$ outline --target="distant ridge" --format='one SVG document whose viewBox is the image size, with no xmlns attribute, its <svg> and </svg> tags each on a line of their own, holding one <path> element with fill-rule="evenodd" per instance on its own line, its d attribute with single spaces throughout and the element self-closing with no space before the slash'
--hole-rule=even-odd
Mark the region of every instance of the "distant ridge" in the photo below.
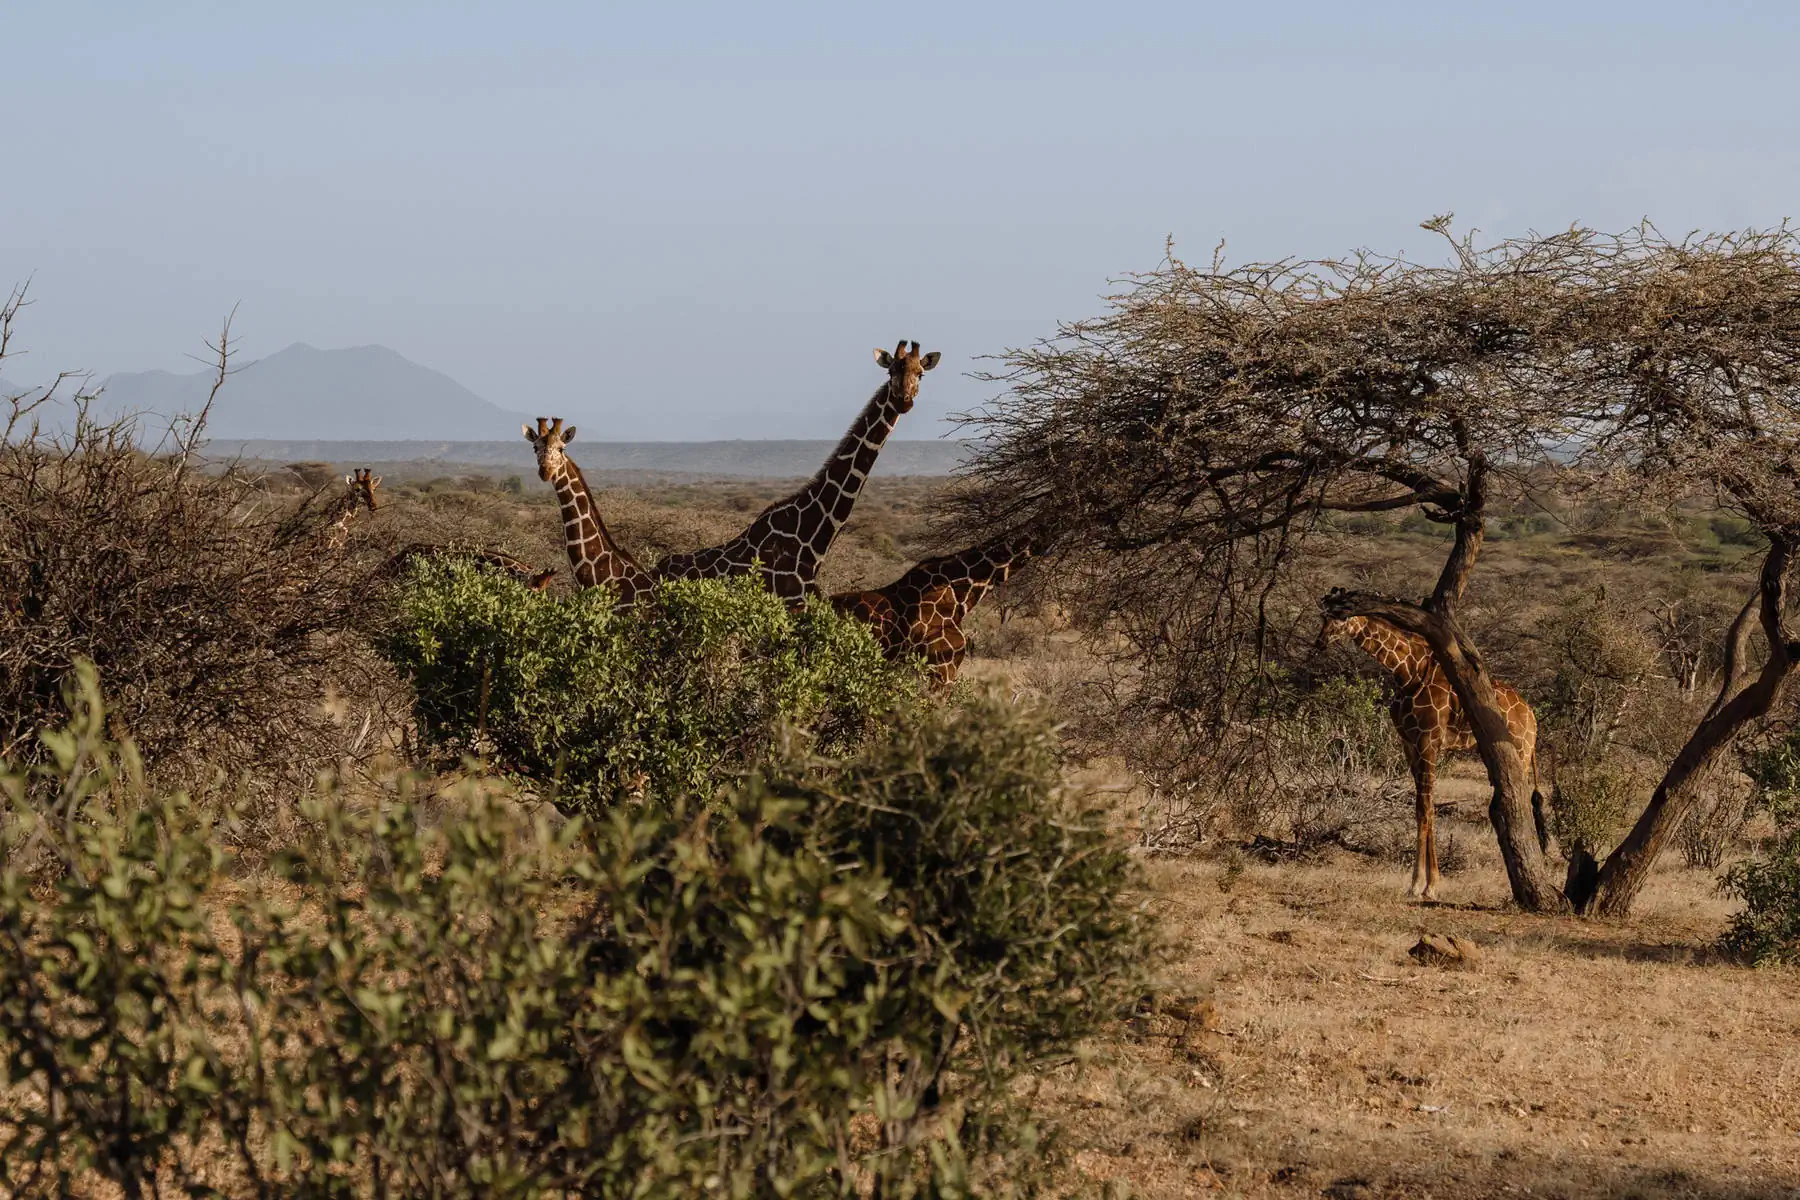
<svg viewBox="0 0 1800 1200">
<path fill-rule="evenodd" d="M 231 439 L 311 439 L 328 433 L 335 438 L 382 440 L 408 438 L 426 430 L 453 438 L 489 439 L 524 419 L 493 404 L 449 377 L 377 344 L 329 351 L 298 343 L 236 370 L 221 391 L 209 421 L 209 435 Z M 205 401 L 214 379 L 210 370 L 187 374 L 151 371 L 113 375 L 105 381 L 99 406 L 103 413 L 145 412 L 163 415 L 196 411 Z"/>
<path fill-rule="evenodd" d="M 811 476 L 836 446 L 836 440 L 749 440 L 693 442 L 613 442 L 577 440 L 570 453 L 589 472 L 625 471 L 676 476 L 786 478 Z M 208 443 L 206 454 L 212 460 L 242 458 L 276 462 L 322 461 L 342 466 L 387 463 L 442 463 L 447 469 L 461 466 L 522 473 L 536 469 L 531 447 L 521 437 L 511 441 L 323 440 L 214 439 Z M 873 473 L 880 476 L 953 474 L 969 456 L 971 444 L 960 440 L 894 440 L 887 441 Z"/>
</svg>

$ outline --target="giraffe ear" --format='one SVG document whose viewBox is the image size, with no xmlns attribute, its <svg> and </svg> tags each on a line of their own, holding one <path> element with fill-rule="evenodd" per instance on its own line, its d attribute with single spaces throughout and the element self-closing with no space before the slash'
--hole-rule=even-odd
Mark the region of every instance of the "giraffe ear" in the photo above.
<svg viewBox="0 0 1800 1200">
<path fill-rule="evenodd" d="M 878 348 L 874 352 L 874 358 L 878 365 L 884 369 L 890 369 L 893 363 L 892 355 L 888 351 Z"/>
<path fill-rule="evenodd" d="M 933 351 L 924 355 L 921 360 L 921 370 L 928 371 L 933 369 L 938 363 L 941 357 L 940 352 Z"/>
<path fill-rule="evenodd" d="M 535 443 L 537 439 L 535 432 L 529 424 L 523 424 L 521 426 L 525 440 Z"/>
<path fill-rule="evenodd" d="M 372 489 L 380 485 L 382 477 L 374 475 L 370 475 L 369 484 Z"/>
<path fill-rule="evenodd" d="M 563 430 L 562 439 L 565 444 L 573 440 L 576 435 L 576 427 L 570 426 Z"/>
<path fill-rule="evenodd" d="M 347 474 L 344 478 L 345 485 L 352 486 L 356 485 L 356 480 L 353 474 Z"/>
</svg>

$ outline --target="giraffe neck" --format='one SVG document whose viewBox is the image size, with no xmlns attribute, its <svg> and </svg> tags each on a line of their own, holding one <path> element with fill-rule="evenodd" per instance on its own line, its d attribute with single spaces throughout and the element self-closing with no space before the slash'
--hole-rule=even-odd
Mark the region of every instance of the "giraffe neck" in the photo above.
<svg viewBox="0 0 1800 1200">
<path fill-rule="evenodd" d="M 992 588 L 1006 581 L 1015 565 L 1035 552 L 1031 541 L 1010 538 L 922 562 L 893 584 L 892 591 L 919 594 L 932 587 L 949 587 L 955 596 L 957 620 L 971 611 Z"/>
<path fill-rule="evenodd" d="M 571 564 L 571 573 L 576 587 L 585 588 L 611 582 L 619 583 L 621 602 L 629 602 L 649 583 L 648 576 L 630 555 L 616 545 L 601 519 L 579 467 L 565 458 L 565 467 L 551 480 L 559 501 L 566 550 Z"/>
<path fill-rule="evenodd" d="M 353 492 L 340 498 L 331 513 L 331 518 L 326 529 L 325 538 L 327 545 L 333 549 L 341 549 L 347 541 L 350 527 L 360 510 L 361 505 L 359 496 Z"/>
<path fill-rule="evenodd" d="M 889 385 L 885 382 L 868 401 L 837 446 L 808 484 L 787 503 L 798 504 L 802 510 L 801 540 L 817 546 L 816 529 L 807 529 L 804 524 L 816 505 L 817 514 L 812 518 L 833 534 L 846 521 L 884 444 L 901 415 L 890 395 Z"/>
<path fill-rule="evenodd" d="M 1424 682 L 1432 664 L 1429 651 L 1422 653 L 1414 638 L 1386 624 L 1371 620 L 1351 635 L 1361 649 L 1391 673 L 1402 687 L 1414 687 Z"/>
</svg>

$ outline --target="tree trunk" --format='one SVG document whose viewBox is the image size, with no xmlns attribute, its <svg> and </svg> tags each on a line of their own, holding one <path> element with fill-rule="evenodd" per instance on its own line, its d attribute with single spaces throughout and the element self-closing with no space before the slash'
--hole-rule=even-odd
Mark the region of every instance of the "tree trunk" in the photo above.
<svg viewBox="0 0 1800 1200">
<path fill-rule="evenodd" d="M 1486 462 L 1479 454 L 1471 453 L 1462 501 L 1454 515 L 1456 538 L 1431 599 L 1423 606 L 1367 593 L 1332 592 L 1324 604 L 1329 616 L 1361 615 L 1374 617 L 1426 639 L 1463 707 L 1494 790 L 1489 810 L 1516 903 L 1529 912 L 1565 912 L 1568 903 L 1555 882 L 1543 854 L 1532 803 L 1534 784 L 1522 749 L 1513 738 L 1490 678 L 1477 651 L 1453 615 L 1483 542 Z"/>
<path fill-rule="evenodd" d="M 1726 634 L 1726 667 L 1717 699 L 1671 764 L 1633 829 L 1598 870 L 1585 872 L 1579 881 L 1571 872 L 1569 899 L 1577 911 L 1615 917 L 1628 913 L 1658 856 L 1699 800 L 1697 779 L 1746 724 L 1763 716 L 1774 706 L 1800 655 L 1800 647 L 1789 639 L 1784 624 L 1786 577 L 1793 560 L 1795 539 L 1780 534 L 1773 536 L 1762 569 L 1758 593 Z M 1768 656 L 1757 678 L 1744 685 L 1750 628 L 1748 617 L 1755 607 L 1768 643 Z"/>
</svg>

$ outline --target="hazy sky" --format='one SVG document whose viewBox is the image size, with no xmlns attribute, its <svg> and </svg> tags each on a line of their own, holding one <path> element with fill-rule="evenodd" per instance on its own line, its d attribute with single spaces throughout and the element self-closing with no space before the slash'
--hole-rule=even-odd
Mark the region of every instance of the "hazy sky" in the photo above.
<svg viewBox="0 0 1800 1200">
<path fill-rule="evenodd" d="M 1667 231 L 1773 224 L 1800 208 L 1800 5 L 1789 3 L 1130 3 L 688 4 L 98 3 L 6 0 L 0 11 L 0 288 L 30 274 L 35 298 L 4 374 L 24 384 L 60 369 L 182 369 L 234 302 L 246 359 L 301 341 L 325 348 L 378 342 L 453 376 L 503 407 L 578 416 L 590 439 L 835 436 L 880 379 L 869 349 L 907 336 L 946 355 L 900 436 L 935 436 L 942 413 L 980 403 L 992 389 L 965 376 L 979 356 L 1033 340 L 1098 307 L 1110 277 L 1157 264 L 1167 235 L 1196 260 L 1223 237 L 1234 260 L 1356 248 L 1436 253 L 1416 222 L 1442 210 L 1497 236 L 1580 223 L 1617 229 L 1648 215 Z"/>
</svg>

